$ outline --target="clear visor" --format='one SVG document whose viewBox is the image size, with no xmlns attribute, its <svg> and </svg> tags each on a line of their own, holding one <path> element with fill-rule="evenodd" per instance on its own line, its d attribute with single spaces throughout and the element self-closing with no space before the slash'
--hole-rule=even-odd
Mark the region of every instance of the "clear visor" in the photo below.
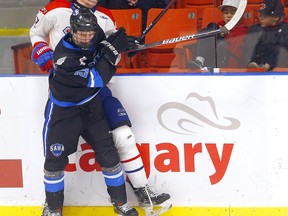
<svg viewBox="0 0 288 216">
<path fill-rule="evenodd" d="M 91 43 L 90 43 L 94 36 L 96 32 L 94 31 L 76 31 L 78 32 L 73 32 L 72 35 L 74 43 L 81 48 L 86 49 L 88 49 L 89 48 Z"/>
</svg>

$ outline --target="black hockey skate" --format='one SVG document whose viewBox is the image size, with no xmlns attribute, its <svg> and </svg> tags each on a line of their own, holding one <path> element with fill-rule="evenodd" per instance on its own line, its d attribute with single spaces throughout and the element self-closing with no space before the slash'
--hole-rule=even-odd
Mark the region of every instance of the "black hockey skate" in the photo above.
<svg viewBox="0 0 288 216">
<path fill-rule="evenodd" d="M 157 194 L 150 189 L 149 186 L 145 186 L 140 188 L 134 189 L 134 192 L 137 197 L 139 204 L 140 207 L 145 210 L 146 216 L 157 216 L 162 214 L 167 211 L 172 207 L 172 203 L 169 201 L 170 197 L 170 195 L 166 193 L 158 194 Z"/>
<path fill-rule="evenodd" d="M 124 204 L 120 206 L 118 205 L 114 205 L 113 203 L 114 208 L 114 212 L 119 216 L 138 216 L 138 213 L 136 209 L 127 205 L 127 203 Z"/>
<path fill-rule="evenodd" d="M 46 202 L 44 205 L 44 208 L 42 212 L 41 216 L 62 216 L 62 209 L 58 209 L 54 210 L 49 209 L 48 205 L 47 204 Z"/>
</svg>

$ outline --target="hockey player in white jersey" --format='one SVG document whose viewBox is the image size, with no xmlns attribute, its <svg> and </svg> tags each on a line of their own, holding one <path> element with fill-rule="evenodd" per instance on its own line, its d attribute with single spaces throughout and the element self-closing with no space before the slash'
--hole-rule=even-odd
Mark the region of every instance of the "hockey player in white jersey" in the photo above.
<svg viewBox="0 0 288 216">
<path fill-rule="evenodd" d="M 144 166 L 139 152 L 136 145 L 135 137 L 131 129 L 131 123 L 125 109 L 117 98 L 113 97 L 111 92 L 108 87 L 104 87 L 100 92 L 101 97 L 104 110 L 112 131 L 113 139 L 118 150 L 121 162 L 127 176 L 141 207 L 145 209 L 147 215 L 158 215 L 170 209 L 172 205 L 169 200 L 171 195 L 165 193 L 157 194 L 149 188 Z M 70 31 L 69 19 L 73 9 L 81 7 L 87 7 L 93 10 L 99 25 L 103 30 L 107 37 L 116 31 L 114 18 L 109 10 L 98 6 L 96 7 L 97 1 L 91 0 L 79 0 L 70 2 L 65 0 L 54 0 L 38 12 L 34 25 L 30 28 L 30 36 L 31 42 L 34 48 L 32 55 L 32 60 L 44 71 L 51 72 L 53 69 L 52 58 L 54 49 L 60 40 L 66 33 Z M 163 207 L 156 211 L 153 208 L 154 205 L 160 205 Z"/>
</svg>

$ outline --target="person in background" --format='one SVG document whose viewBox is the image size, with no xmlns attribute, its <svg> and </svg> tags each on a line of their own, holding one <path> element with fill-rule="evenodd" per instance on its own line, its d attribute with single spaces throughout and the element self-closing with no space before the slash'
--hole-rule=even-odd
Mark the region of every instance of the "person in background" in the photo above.
<svg viewBox="0 0 288 216">
<path fill-rule="evenodd" d="M 243 55 L 242 48 L 248 29 L 244 23 L 242 19 L 229 31 L 229 32 L 203 38 L 197 40 L 196 58 L 188 63 L 192 69 L 204 69 L 225 67 L 228 68 L 238 68 L 243 67 Z M 239 4 L 241 0 L 224 0 L 222 4 L 217 8 L 222 12 L 223 20 L 217 23 L 209 23 L 207 27 L 200 30 L 200 33 L 217 29 L 229 22 L 235 14 Z"/>
<path fill-rule="evenodd" d="M 98 6 L 99 6 L 111 9 L 129 9 L 137 7 L 138 0 L 101 0 L 98 2 Z"/>
<path fill-rule="evenodd" d="M 166 193 L 157 194 L 149 186 L 141 156 L 137 148 L 136 143 L 135 136 L 131 129 L 131 123 L 126 111 L 118 99 L 112 96 L 112 94 L 108 87 L 104 86 L 99 93 L 102 103 L 105 115 L 109 123 L 115 145 L 118 151 L 121 162 L 123 167 L 140 205 L 144 208 L 153 207 L 153 205 L 164 205 L 163 209 L 168 209 L 171 207 L 171 203 L 169 203 L 170 195 Z M 70 26 L 69 21 L 72 11 L 78 8 L 84 7 L 89 8 L 94 11 L 94 13 L 98 20 L 98 24 L 103 30 L 107 38 L 116 31 L 113 17 L 110 11 L 105 8 L 97 6 L 97 1 L 89 0 L 79 0 L 70 2 L 65 0 L 54 0 L 38 12 L 34 25 L 30 28 L 30 37 L 33 47 L 32 60 L 44 71 L 51 72 L 53 69 L 52 65 L 53 51 L 60 40 L 64 35 L 70 31 Z"/>
<path fill-rule="evenodd" d="M 259 23 L 251 26 L 248 30 L 248 34 L 245 43 L 244 50 L 246 58 L 245 61 L 247 68 L 263 68 L 267 71 L 271 70 L 276 67 L 288 67 L 288 52 L 287 54 L 288 42 L 287 38 L 288 36 L 288 26 L 286 18 L 285 20 L 284 7 L 280 0 L 266 0 L 260 4 L 260 8 L 258 12 L 260 13 Z"/>
</svg>

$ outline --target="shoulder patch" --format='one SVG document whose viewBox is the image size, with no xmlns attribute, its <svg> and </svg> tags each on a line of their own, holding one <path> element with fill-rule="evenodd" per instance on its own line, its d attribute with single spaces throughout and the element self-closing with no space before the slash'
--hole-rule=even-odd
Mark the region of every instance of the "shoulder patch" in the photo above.
<svg viewBox="0 0 288 216">
<path fill-rule="evenodd" d="M 115 18 L 114 18 L 112 13 L 109 9 L 99 6 L 98 7 L 97 5 L 96 10 L 104 14 L 110 18 L 113 22 L 114 24 L 115 22 Z M 100 17 L 105 18 L 103 16 Z"/>
<path fill-rule="evenodd" d="M 66 55 L 65 57 L 59 58 L 56 62 L 55 64 L 58 65 L 62 65 L 65 61 L 67 57 Z"/>
</svg>

